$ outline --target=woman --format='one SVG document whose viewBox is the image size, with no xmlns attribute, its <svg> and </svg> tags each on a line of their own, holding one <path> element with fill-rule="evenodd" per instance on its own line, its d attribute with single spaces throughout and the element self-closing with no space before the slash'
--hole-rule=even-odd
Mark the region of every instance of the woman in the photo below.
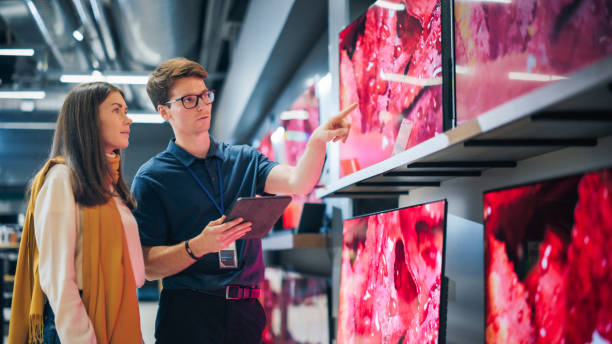
<svg viewBox="0 0 612 344">
<path fill-rule="evenodd" d="M 128 146 L 131 121 L 126 115 L 127 109 L 122 91 L 109 83 L 97 82 L 77 86 L 67 96 L 59 115 L 50 158 L 33 180 L 17 265 L 8 343 L 142 343 L 136 288 L 144 284 L 144 266 L 136 222 L 131 213 L 135 203 L 121 174 L 120 151 Z"/>
</svg>

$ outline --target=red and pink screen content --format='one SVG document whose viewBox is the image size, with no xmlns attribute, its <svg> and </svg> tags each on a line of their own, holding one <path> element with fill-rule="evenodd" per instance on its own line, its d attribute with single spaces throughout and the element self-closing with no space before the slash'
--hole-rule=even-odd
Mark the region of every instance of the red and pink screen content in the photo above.
<svg viewBox="0 0 612 344">
<path fill-rule="evenodd" d="M 337 343 L 437 343 L 439 330 L 441 285 L 443 265 L 446 201 L 436 202 L 348 220 L 344 222 L 340 293 Z"/>
<path fill-rule="evenodd" d="M 488 1 L 454 0 L 455 27 L 456 83 L 456 101 L 457 123 L 461 124 L 513 99 L 550 83 L 568 78 L 574 72 L 612 54 L 612 7 L 609 0 L 508 0 Z"/>
<path fill-rule="evenodd" d="M 612 343 L 612 168 L 576 176 L 486 193 L 484 197 L 486 305 L 486 343 Z"/>
<path fill-rule="evenodd" d="M 441 17 L 439 0 L 395 1 L 377 2 L 362 16 L 339 34 L 340 68 L 340 109 L 345 108 L 356 101 L 359 105 L 350 115 L 351 127 L 348 141 L 340 146 L 340 177 L 344 176 L 386 159 L 432 137 L 443 130 L 442 107 Z"/>
<path fill-rule="evenodd" d="M 319 106 L 316 94 L 315 86 L 313 85 L 294 101 L 289 110 L 295 118 L 282 121 L 282 125 L 285 130 L 285 163 L 295 167 L 306 150 L 307 141 L 319 124 Z M 314 191 L 307 195 L 292 195 L 292 201 L 286 209 L 283 215 L 283 228 L 297 228 L 305 202 L 320 203 L 320 199 L 316 198 Z"/>
</svg>

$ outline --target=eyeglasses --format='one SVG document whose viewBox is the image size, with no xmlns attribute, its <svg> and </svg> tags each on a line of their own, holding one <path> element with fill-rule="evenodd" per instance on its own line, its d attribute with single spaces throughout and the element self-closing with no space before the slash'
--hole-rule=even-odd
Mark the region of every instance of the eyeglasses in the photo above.
<svg viewBox="0 0 612 344">
<path fill-rule="evenodd" d="M 171 100 L 164 104 L 169 105 L 174 102 L 181 101 L 184 108 L 189 109 L 195 108 L 198 104 L 201 98 L 205 103 L 205 105 L 211 104 L 214 100 L 214 90 L 205 90 L 202 94 L 198 95 L 186 95 L 182 97 Z"/>
</svg>

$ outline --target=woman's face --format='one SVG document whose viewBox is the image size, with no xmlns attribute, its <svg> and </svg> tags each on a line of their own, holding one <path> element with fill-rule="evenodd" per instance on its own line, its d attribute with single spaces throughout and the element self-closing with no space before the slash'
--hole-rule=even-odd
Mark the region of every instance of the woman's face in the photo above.
<svg viewBox="0 0 612 344">
<path fill-rule="evenodd" d="M 128 147 L 129 143 L 130 127 L 132 120 L 127 115 L 127 106 L 123 97 L 119 92 L 113 91 L 108 96 L 99 106 L 98 111 L 99 111 L 101 134 L 103 145 L 105 152 L 110 154 L 117 149 L 124 149 Z"/>
</svg>

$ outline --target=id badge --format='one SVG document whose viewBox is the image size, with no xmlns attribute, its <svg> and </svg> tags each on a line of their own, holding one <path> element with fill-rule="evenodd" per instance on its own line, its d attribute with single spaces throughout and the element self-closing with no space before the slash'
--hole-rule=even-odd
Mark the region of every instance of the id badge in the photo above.
<svg viewBox="0 0 612 344">
<path fill-rule="evenodd" d="M 235 241 L 227 247 L 219 251 L 219 265 L 220 269 L 233 269 L 237 268 L 237 259 L 236 246 Z"/>
</svg>

